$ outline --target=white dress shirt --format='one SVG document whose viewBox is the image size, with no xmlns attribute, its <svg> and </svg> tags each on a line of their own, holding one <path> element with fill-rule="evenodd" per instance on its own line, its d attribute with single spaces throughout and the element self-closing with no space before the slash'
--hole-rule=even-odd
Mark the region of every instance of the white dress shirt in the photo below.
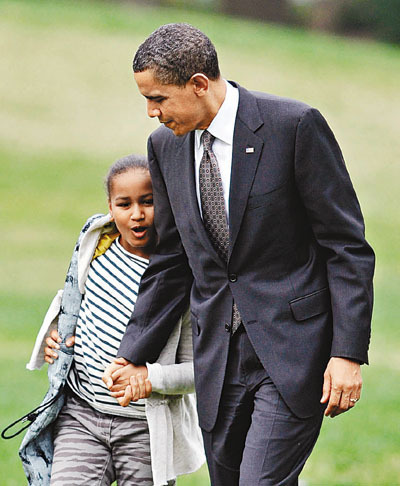
<svg viewBox="0 0 400 486">
<path fill-rule="evenodd" d="M 215 138 L 212 149 L 217 159 L 221 175 L 227 217 L 229 222 L 229 199 L 232 158 L 233 139 L 234 129 L 239 100 L 239 91 L 224 79 L 227 88 L 225 98 L 218 112 L 207 129 Z M 195 173 L 196 191 L 200 212 L 202 214 L 199 184 L 199 168 L 203 153 L 203 145 L 201 141 L 201 136 L 204 130 L 195 130 L 195 146 L 194 150 L 195 166 Z"/>
</svg>

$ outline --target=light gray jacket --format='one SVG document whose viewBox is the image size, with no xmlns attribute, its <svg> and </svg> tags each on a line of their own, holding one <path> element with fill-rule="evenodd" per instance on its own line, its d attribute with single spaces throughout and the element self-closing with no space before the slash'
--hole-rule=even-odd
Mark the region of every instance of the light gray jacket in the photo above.
<svg viewBox="0 0 400 486">
<path fill-rule="evenodd" d="M 204 463 L 204 453 L 195 404 L 192 353 L 192 335 L 188 311 L 177 323 L 158 359 L 155 363 L 147 363 L 149 378 L 152 384 L 153 393 L 146 401 L 146 414 L 149 426 L 152 468 L 154 485 L 161 486 L 177 476 L 195 471 Z M 69 324 L 68 332 L 63 332 L 62 323 L 65 318 L 66 290 L 69 295 L 68 300 L 76 300 L 80 295 L 79 305 L 83 294 L 91 260 L 101 234 L 115 230 L 108 215 L 96 215 L 88 220 L 81 233 L 73 255 L 64 290 L 58 292 L 50 306 L 37 337 L 30 361 L 27 365 L 28 369 L 38 369 L 44 364 L 44 355 L 45 339 L 53 328 L 57 328 L 64 341 L 75 329 Z M 51 424 L 56 418 L 63 404 L 63 395 L 57 402 L 39 416 L 26 435 L 20 449 L 20 453 L 29 484 L 43 486 L 49 483 L 52 455 Z M 62 352 L 58 360 L 49 369 L 50 388 L 44 400 L 53 396 L 66 379 L 72 359 L 71 351 L 66 355 Z M 77 316 L 75 301 L 70 320 Z M 76 288 L 72 296 L 68 284 Z M 55 384 L 53 371 L 57 368 L 57 379 Z M 63 345 L 60 351 L 69 351 Z"/>
</svg>

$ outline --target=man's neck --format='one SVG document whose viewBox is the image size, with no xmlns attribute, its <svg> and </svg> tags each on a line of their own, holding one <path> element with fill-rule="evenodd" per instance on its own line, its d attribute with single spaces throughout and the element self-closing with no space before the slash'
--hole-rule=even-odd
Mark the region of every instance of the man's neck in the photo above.
<svg viewBox="0 0 400 486">
<path fill-rule="evenodd" d="M 223 103 L 225 99 L 226 93 L 226 85 L 224 79 L 221 77 L 214 81 L 210 81 L 210 85 L 209 89 L 210 91 L 209 104 L 207 110 L 208 118 L 207 116 L 206 126 L 200 128 L 207 129 L 217 114 Z"/>
</svg>

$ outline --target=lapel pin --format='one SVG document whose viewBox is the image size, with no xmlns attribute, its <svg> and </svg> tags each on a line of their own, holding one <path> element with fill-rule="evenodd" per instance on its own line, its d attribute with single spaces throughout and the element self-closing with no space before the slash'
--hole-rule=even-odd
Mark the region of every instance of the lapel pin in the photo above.
<svg viewBox="0 0 400 486">
<path fill-rule="evenodd" d="M 246 153 L 254 153 L 254 147 L 246 147 Z"/>
</svg>

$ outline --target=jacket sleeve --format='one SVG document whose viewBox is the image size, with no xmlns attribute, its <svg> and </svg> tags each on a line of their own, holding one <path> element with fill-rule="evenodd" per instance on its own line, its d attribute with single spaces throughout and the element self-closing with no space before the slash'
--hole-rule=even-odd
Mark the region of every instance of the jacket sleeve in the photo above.
<svg viewBox="0 0 400 486">
<path fill-rule="evenodd" d="M 46 345 L 45 340 L 53 329 L 57 329 L 58 317 L 60 311 L 63 292 L 63 290 L 59 290 L 53 299 L 47 311 L 36 339 L 29 363 L 27 363 L 26 368 L 30 370 L 40 369 L 45 362 L 44 359 L 44 349 Z"/>
<path fill-rule="evenodd" d="M 331 301 L 333 324 L 333 338 L 331 350 L 331 356 L 353 359 L 364 363 L 368 362 L 367 350 L 369 345 L 373 295 L 372 281 L 374 269 L 374 253 L 365 239 L 363 217 L 339 147 L 332 132 L 321 114 L 316 109 L 307 109 L 298 122 L 295 151 L 295 169 L 296 185 L 307 212 L 309 221 L 316 239 L 325 257 Z"/>
<path fill-rule="evenodd" d="M 193 364 L 192 337 L 189 309 L 182 318 L 182 324 L 180 338 L 178 346 L 176 364 L 162 365 L 159 363 L 147 363 L 148 373 L 148 378 L 152 384 L 152 388 L 154 392 L 171 395 L 176 394 L 194 393 L 194 375 Z"/>
<path fill-rule="evenodd" d="M 151 136 L 148 143 L 149 161 L 153 187 L 155 210 L 155 225 L 158 238 L 158 242 L 155 252 L 150 259 L 150 263 L 142 278 L 138 297 L 133 314 L 129 322 L 118 352 L 118 356 L 122 356 L 131 362 L 137 364 L 156 361 L 176 323 L 188 306 L 190 291 L 193 279 L 175 222 L 169 201 L 167 191 L 152 142 Z"/>
</svg>

